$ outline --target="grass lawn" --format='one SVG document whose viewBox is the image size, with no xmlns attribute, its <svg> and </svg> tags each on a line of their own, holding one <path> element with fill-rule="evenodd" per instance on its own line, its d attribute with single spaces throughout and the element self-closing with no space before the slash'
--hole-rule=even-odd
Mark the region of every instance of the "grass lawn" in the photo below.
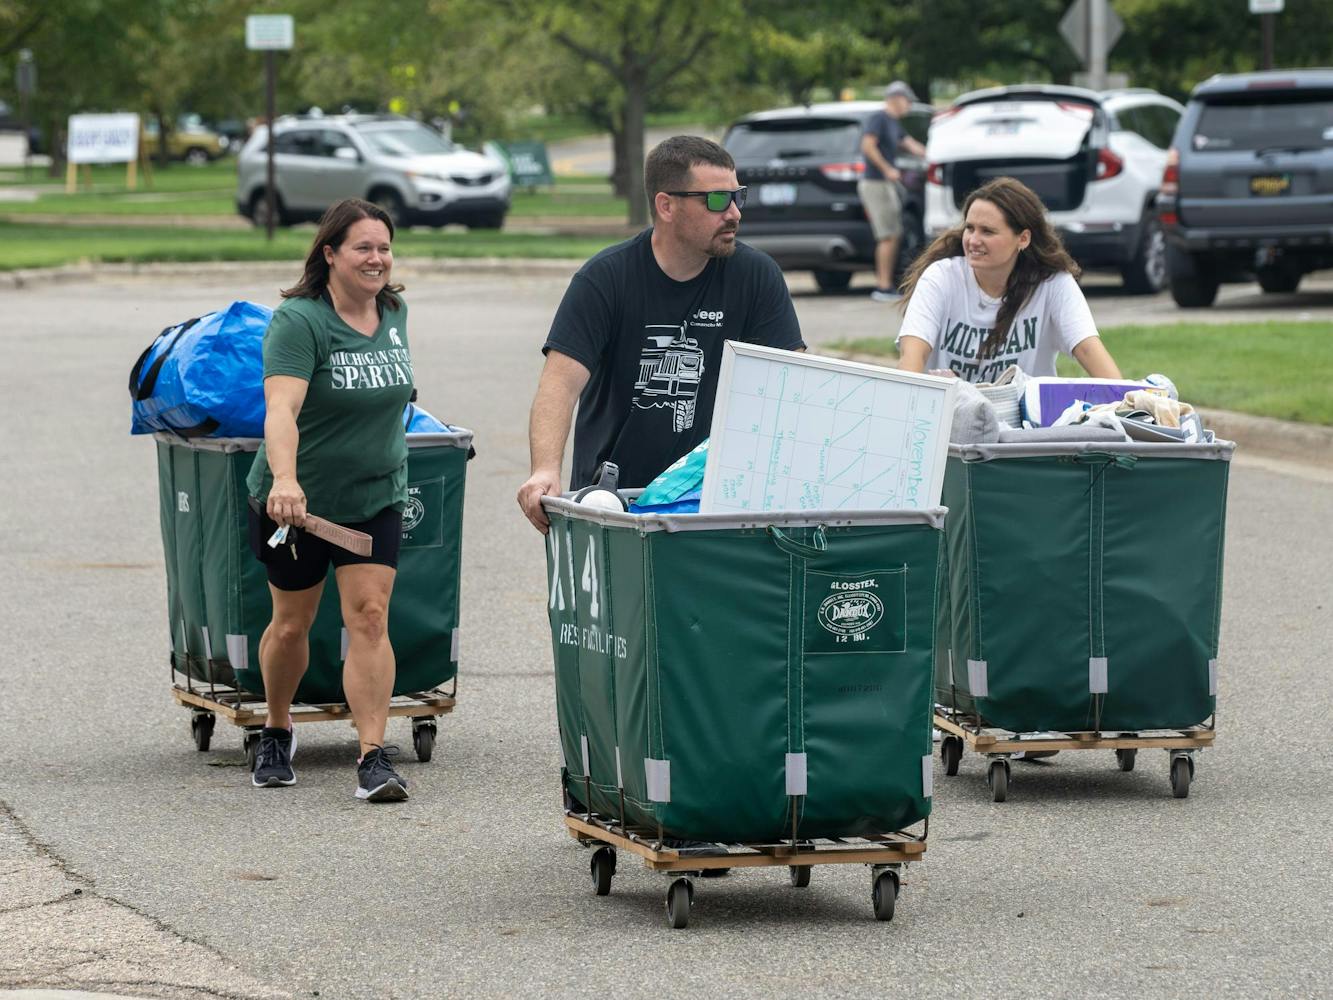
<svg viewBox="0 0 1333 1000">
<path fill-rule="evenodd" d="M 197 168 L 177 163 L 166 171 L 155 171 L 151 186 L 141 182 L 137 191 L 128 191 L 124 186 L 124 169 L 94 168 L 92 189 L 83 186 L 76 194 L 66 195 L 62 182 L 47 183 L 35 201 L 0 201 L 0 215 L 86 215 L 161 216 L 166 215 L 235 216 L 236 171 L 234 161 L 225 160 Z M 536 217 L 597 217 L 623 221 L 627 213 L 626 200 L 613 196 L 609 183 L 595 177 L 558 178 L 555 186 L 533 191 L 516 189 L 511 200 L 511 216 L 516 219 Z M 10 172 L 8 184 L 17 183 Z"/>
<path fill-rule="evenodd" d="M 115 262 L 170 262 L 287 260 L 298 264 L 308 250 L 313 230 L 279 230 L 270 244 L 258 230 L 218 231 L 170 227 L 42 226 L 0 222 L 0 241 L 8 248 L 0 261 L 0 270 L 45 267 L 84 261 Z M 398 257 L 475 257 L 585 259 L 616 240 L 609 238 L 543 236 L 490 231 L 458 232 L 403 232 L 394 243 Z"/>
<path fill-rule="evenodd" d="M 1119 326 L 1101 330 L 1103 340 L 1125 374 L 1134 377 L 1161 371 L 1176 383 L 1182 399 L 1196 405 L 1295 421 L 1333 426 L 1333 340 L 1326 322 L 1269 322 L 1258 324 L 1177 324 L 1154 326 Z M 831 346 L 843 351 L 897 358 L 891 338 L 875 338 L 842 342 Z M 1059 373 L 1068 376 L 1083 374 L 1076 362 L 1062 356 L 1058 366 Z"/>
</svg>

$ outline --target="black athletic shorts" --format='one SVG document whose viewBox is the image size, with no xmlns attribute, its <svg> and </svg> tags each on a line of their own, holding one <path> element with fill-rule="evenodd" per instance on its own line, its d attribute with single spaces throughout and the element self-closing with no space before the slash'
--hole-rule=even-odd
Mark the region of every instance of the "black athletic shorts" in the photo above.
<svg viewBox="0 0 1333 1000">
<path fill-rule="evenodd" d="M 397 568 L 402 534 L 402 514 L 392 508 L 385 508 L 369 520 L 361 523 L 348 523 L 343 526 L 370 534 L 373 540 L 371 557 L 360 556 L 295 527 L 290 528 L 286 541 L 272 549 L 266 543 L 278 527 L 277 523 L 268 517 L 257 500 L 251 497 L 249 508 L 249 545 L 256 558 L 265 565 L 270 583 L 279 590 L 299 591 L 311 588 L 324 580 L 331 564 L 335 567 L 353 564 L 376 564 Z"/>
</svg>

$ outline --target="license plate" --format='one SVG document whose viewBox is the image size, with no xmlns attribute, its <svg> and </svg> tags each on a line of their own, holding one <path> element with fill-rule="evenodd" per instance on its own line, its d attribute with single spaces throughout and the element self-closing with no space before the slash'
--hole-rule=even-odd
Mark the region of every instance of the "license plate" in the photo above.
<svg viewBox="0 0 1333 1000">
<path fill-rule="evenodd" d="M 985 134 L 989 136 L 1000 135 L 1016 135 L 1020 130 L 1020 122 L 1000 122 L 989 125 L 986 130 Z"/>
<path fill-rule="evenodd" d="M 1250 180 L 1250 191 L 1252 195 L 1263 197 L 1279 196 L 1289 194 L 1291 186 L 1291 174 L 1269 174 L 1267 175 L 1253 175 Z"/>
<path fill-rule="evenodd" d="M 759 187 L 759 200 L 761 205 L 772 207 L 793 205 L 796 201 L 797 189 L 795 184 L 766 184 Z"/>
</svg>

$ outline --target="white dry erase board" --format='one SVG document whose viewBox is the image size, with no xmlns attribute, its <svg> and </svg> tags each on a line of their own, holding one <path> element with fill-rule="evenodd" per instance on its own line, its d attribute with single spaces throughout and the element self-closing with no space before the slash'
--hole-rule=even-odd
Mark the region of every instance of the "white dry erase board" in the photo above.
<svg viewBox="0 0 1333 1000">
<path fill-rule="evenodd" d="M 927 509 L 939 505 L 956 392 L 956 379 L 893 370 L 854 362 L 728 341 L 724 346 L 700 506 L 700 513 L 819 510 Z"/>
</svg>

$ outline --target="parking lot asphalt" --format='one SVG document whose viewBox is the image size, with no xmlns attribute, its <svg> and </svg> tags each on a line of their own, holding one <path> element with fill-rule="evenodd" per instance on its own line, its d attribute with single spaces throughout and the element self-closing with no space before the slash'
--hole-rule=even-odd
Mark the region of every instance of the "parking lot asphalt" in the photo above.
<svg viewBox="0 0 1333 1000">
<path fill-rule="evenodd" d="M 272 303 L 298 265 L 103 273 L 0 289 L 5 475 L 0 490 L 9 524 L 0 542 L 6 647 L 0 701 L 0 987 L 76 988 L 159 997 L 694 996 L 1321 997 L 1333 971 L 1333 760 L 1322 748 L 1333 705 L 1325 661 L 1333 639 L 1333 496 L 1325 482 L 1237 460 L 1230 481 L 1217 747 L 1203 755 L 1189 799 L 1170 797 L 1165 753 L 1143 751 L 1134 773 L 1119 773 L 1109 752 L 1072 752 L 1015 768 L 1009 802 L 990 802 L 981 757 L 966 755 L 956 779 L 938 769 L 927 859 L 909 873 L 893 922 L 872 920 L 869 875 L 857 865 L 816 870 L 810 889 L 792 890 L 780 868 L 702 882 L 689 929 L 670 932 L 661 913 L 666 881 L 623 859 L 610 897 L 592 895 L 585 853 L 562 830 L 542 543 L 516 510 L 514 492 L 527 473 L 526 412 L 542 361 L 538 349 L 572 268 L 461 268 L 402 264 L 422 406 L 478 434 L 467 486 L 459 710 L 442 722 L 433 762 L 404 764 L 414 796 L 400 807 L 370 807 L 353 799 L 355 738 L 345 722 L 303 728 L 296 788 L 260 791 L 249 787 L 237 732 L 220 720 L 212 752 L 197 753 L 168 687 L 165 596 L 152 443 L 127 435 L 126 372 L 157 329 L 242 297 Z M 891 330 L 894 314 L 858 294 L 818 297 L 796 276 L 796 306 L 811 345 Z M 1240 324 L 1275 315 L 1333 318 L 1333 285 L 1312 281 L 1311 291 L 1284 298 L 1227 288 L 1213 317 Z M 1168 300 L 1129 300 L 1095 288 L 1090 297 L 1099 323 L 1178 313 Z M 1144 517 L 1175 497 L 1144 497 Z M 411 745 L 405 724 L 390 735 Z"/>
</svg>

